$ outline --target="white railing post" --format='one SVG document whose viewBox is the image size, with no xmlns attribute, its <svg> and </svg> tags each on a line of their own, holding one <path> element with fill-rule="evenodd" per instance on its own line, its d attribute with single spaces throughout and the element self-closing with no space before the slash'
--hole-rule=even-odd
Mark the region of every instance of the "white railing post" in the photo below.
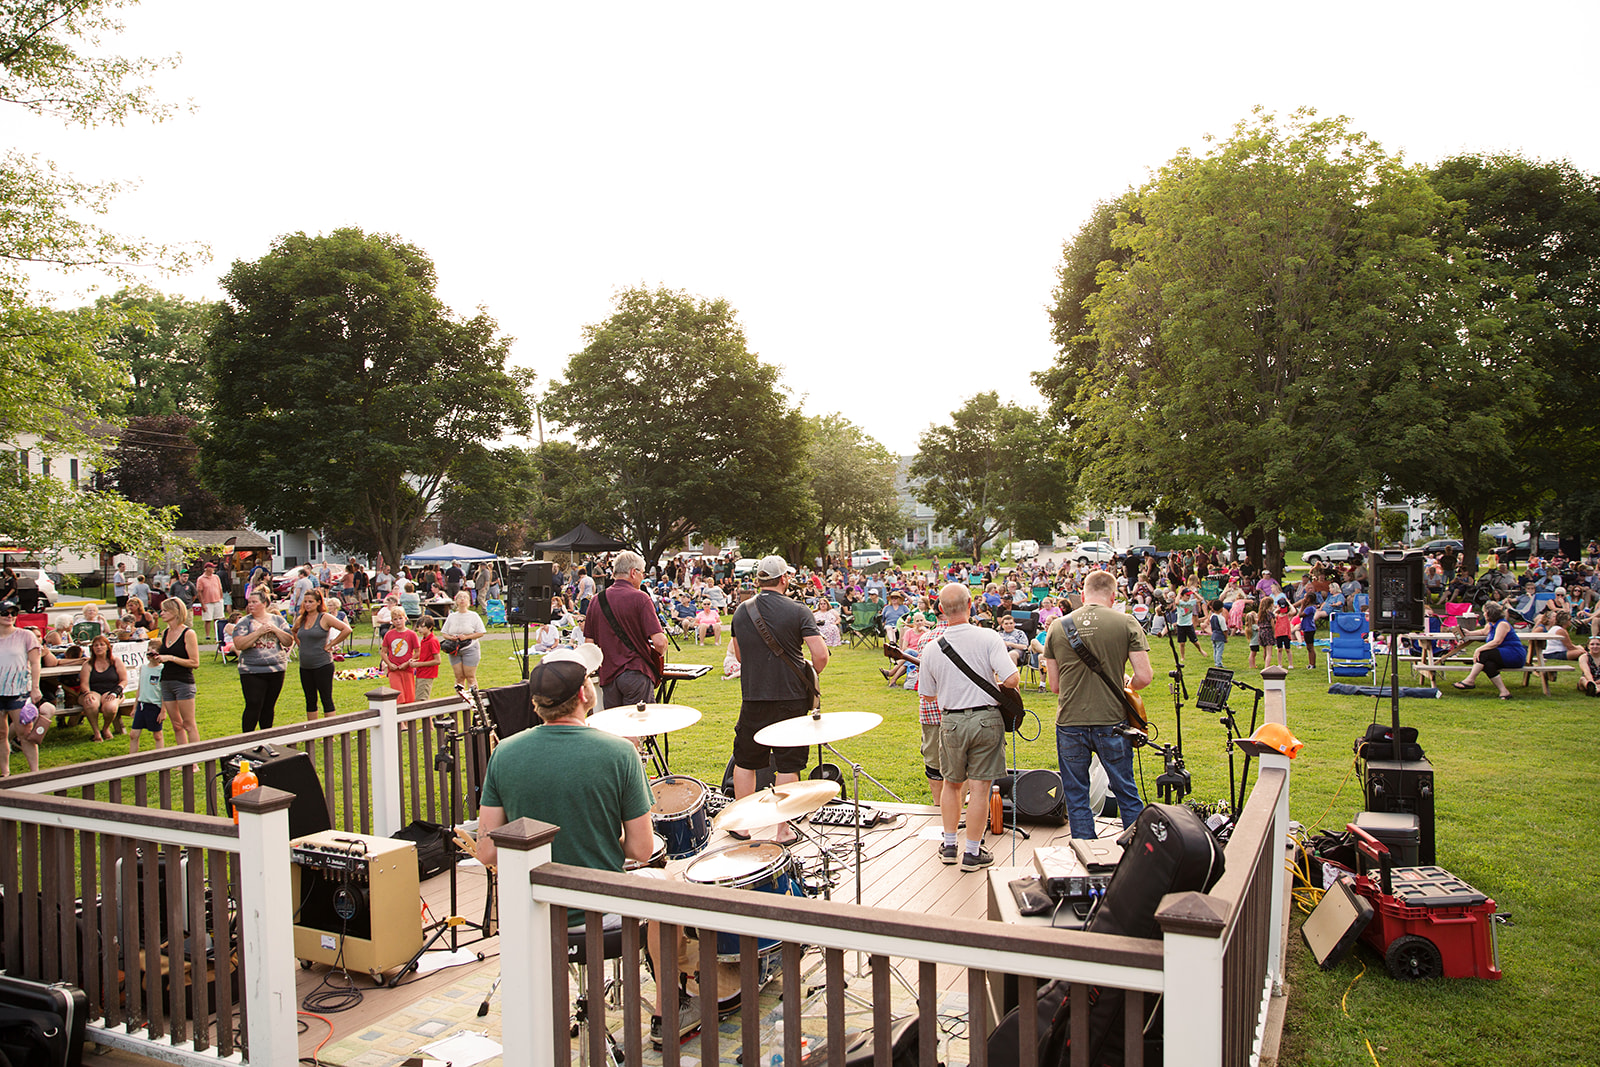
<svg viewBox="0 0 1600 1067">
<path fill-rule="evenodd" d="M 239 816 L 240 876 L 240 929 L 242 957 L 247 961 L 243 998 L 246 1015 L 245 1043 L 250 1067 L 297 1067 L 299 1058 L 296 1019 L 297 1012 L 288 814 L 295 794 L 269 787 L 260 787 L 232 798 Z"/>
<path fill-rule="evenodd" d="M 378 713 L 377 725 L 371 731 L 372 742 L 370 747 L 373 779 L 373 827 L 375 836 L 390 837 L 402 829 L 400 746 L 400 730 L 397 716 L 399 693 L 391 688 L 384 687 L 366 693 L 370 708 Z"/>
<path fill-rule="evenodd" d="M 1225 944 L 1221 936 L 1226 924 L 1226 905 L 1200 893 L 1192 892 L 1164 896 L 1157 913 L 1163 932 L 1165 1034 L 1180 1035 L 1183 1050 L 1182 1061 L 1187 1067 L 1222 1067 L 1225 988 L 1223 962 Z"/>
<path fill-rule="evenodd" d="M 531 869 L 551 862 L 551 844 L 558 827 L 522 817 L 491 833 L 498 855 L 496 886 L 499 894 L 502 1005 L 516 1005 L 515 1010 L 502 1010 L 503 1067 L 548 1067 L 555 1059 L 555 1035 L 551 1009 L 554 993 L 553 970 L 555 946 L 551 944 L 551 905 L 534 900 L 529 881 Z M 561 945 L 561 958 L 565 960 L 566 946 Z"/>
<path fill-rule="evenodd" d="M 1270 922 L 1268 943 L 1267 972 L 1272 984 L 1273 995 L 1280 996 L 1285 993 L 1283 947 L 1280 935 L 1286 918 L 1287 892 L 1281 872 L 1276 867 L 1270 886 Z M 1283 856 L 1289 845 L 1291 759 L 1281 755 L 1265 755 L 1260 758 L 1260 770 L 1281 769 L 1284 775 L 1273 817 L 1273 844 L 1269 848 L 1269 860 Z M 1278 667 L 1263 672 L 1265 721 L 1287 725 L 1286 672 Z"/>
</svg>

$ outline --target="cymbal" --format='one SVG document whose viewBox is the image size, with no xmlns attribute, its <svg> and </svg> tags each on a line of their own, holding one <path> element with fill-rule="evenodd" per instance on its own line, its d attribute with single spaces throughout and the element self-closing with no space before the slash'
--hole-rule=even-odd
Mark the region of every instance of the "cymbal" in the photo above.
<svg viewBox="0 0 1600 1067">
<path fill-rule="evenodd" d="M 715 829 L 745 831 L 789 821 L 814 812 L 839 795 L 840 783 L 824 780 L 810 780 L 780 785 L 754 793 L 731 803 L 717 815 L 712 824 Z"/>
<path fill-rule="evenodd" d="M 702 712 L 691 707 L 673 704 L 646 704 L 614 707 L 592 714 L 588 719 L 588 725 L 614 735 L 629 738 L 651 736 L 667 733 L 693 725 L 702 718 Z"/>
<path fill-rule="evenodd" d="M 882 723 L 883 716 L 868 712 L 834 712 L 803 716 L 782 720 L 765 727 L 754 735 L 755 743 L 775 747 L 799 747 L 824 744 L 865 733 Z"/>
</svg>

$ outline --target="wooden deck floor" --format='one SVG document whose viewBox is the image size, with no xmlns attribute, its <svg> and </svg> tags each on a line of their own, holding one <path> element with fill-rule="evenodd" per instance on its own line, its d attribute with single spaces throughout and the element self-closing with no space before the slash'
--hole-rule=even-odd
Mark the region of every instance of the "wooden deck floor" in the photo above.
<svg viewBox="0 0 1600 1067">
<path fill-rule="evenodd" d="M 987 877 L 981 872 L 962 873 L 958 866 L 946 866 L 937 859 L 940 827 L 937 810 L 927 805 L 875 804 L 898 815 L 893 825 L 862 831 L 861 904 L 947 917 L 957 922 L 984 920 L 987 916 Z M 498 974 L 499 939 L 493 937 L 465 947 L 486 957 L 483 961 L 408 978 L 396 988 L 378 987 L 367 975 L 354 975 L 354 985 L 364 993 L 361 1004 L 329 1017 L 335 1028 L 332 1043 L 392 1016 L 426 995 L 448 987 L 479 970 Z M 1033 847 L 1064 843 L 1069 835 L 1066 826 L 1025 826 L 1029 839 L 1008 831 L 999 837 L 987 836 L 984 844 L 994 855 L 996 866 L 1025 866 L 1031 863 Z M 801 828 L 822 840 L 805 841 L 791 849 L 809 874 L 820 867 L 821 846 L 825 843 L 832 855 L 849 854 L 855 831 L 836 827 Z M 457 868 L 457 913 L 475 922 L 483 916 L 487 871 L 476 865 Z M 433 916 L 450 913 L 448 876 L 439 874 L 422 885 L 423 895 Z M 835 868 L 831 899 L 854 903 L 857 889 L 853 867 Z M 296 993 L 298 1002 L 320 985 L 330 968 L 317 965 L 299 972 Z M 327 1027 L 313 1019 L 300 1040 L 301 1056 L 309 1056 L 328 1034 Z M 965 975 L 959 968 L 940 967 L 940 990 L 965 992 Z M 736 843 L 721 832 L 713 832 L 706 851 Z M 668 863 L 667 874 L 680 878 L 692 858 Z M 485 1020 L 497 1039 L 498 1012 L 493 1012 Z M 464 932 L 462 941 L 477 934 Z"/>
</svg>

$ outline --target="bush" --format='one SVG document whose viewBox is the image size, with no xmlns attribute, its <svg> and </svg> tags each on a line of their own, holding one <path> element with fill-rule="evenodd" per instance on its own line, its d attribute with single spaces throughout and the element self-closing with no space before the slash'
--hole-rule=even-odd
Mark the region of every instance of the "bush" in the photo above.
<svg viewBox="0 0 1600 1067">
<path fill-rule="evenodd" d="M 1327 539 L 1309 534 L 1295 533 L 1286 536 L 1286 551 L 1302 552 L 1314 550 L 1327 543 Z"/>
</svg>

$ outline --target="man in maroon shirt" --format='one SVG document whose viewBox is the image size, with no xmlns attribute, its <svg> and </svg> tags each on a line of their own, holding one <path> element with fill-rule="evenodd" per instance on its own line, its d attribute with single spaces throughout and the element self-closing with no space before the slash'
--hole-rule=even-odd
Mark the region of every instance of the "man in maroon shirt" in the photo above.
<svg viewBox="0 0 1600 1067">
<path fill-rule="evenodd" d="M 585 616 L 583 630 L 586 640 L 596 643 L 604 654 L 599 680 L 603 690 L 605 708 L 651 702 L 655 686 L 659 681 L 654 662 L 655 656 L 664 656 L 668 641 L 650 596 L 641 590 L 645 574 L 643 558 L 637 553 L 625 550 L 614 559 L 612 584 L 592 600 Z"/>
</svg>

